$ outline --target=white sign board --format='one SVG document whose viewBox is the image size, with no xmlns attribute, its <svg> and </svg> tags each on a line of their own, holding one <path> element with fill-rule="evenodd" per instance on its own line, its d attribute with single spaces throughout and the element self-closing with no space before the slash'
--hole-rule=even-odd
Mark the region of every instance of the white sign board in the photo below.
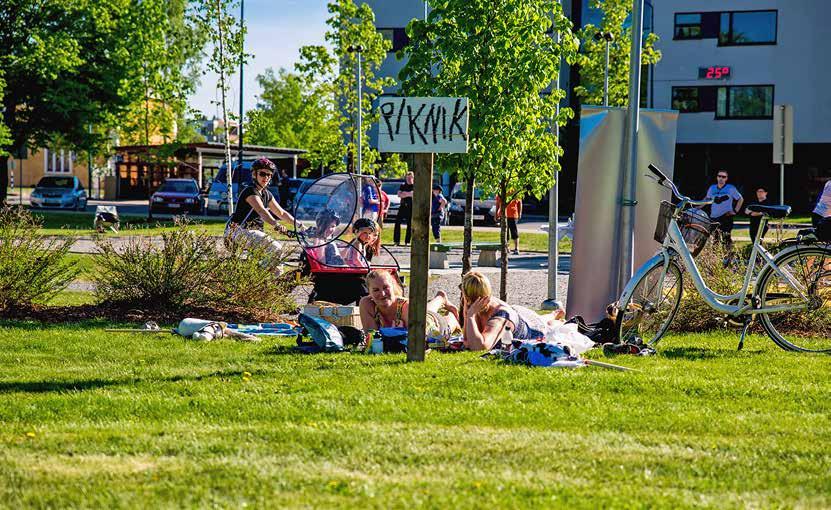
<svg viewBox="0 0 831 510">
<path fill-rule="evenodd" d="M 434 97 L 380 97 L 379 102 L 379 132 L 378 151 L 383 152 L 412 153 L 466 153 L 468 141 L 468 98 Z"/>
<path fill-rule="evenodd" d="M 793 109 L 792 105 L 774 105 L 773 132 L 773 164 L 793 164 Z"/>
</svg>

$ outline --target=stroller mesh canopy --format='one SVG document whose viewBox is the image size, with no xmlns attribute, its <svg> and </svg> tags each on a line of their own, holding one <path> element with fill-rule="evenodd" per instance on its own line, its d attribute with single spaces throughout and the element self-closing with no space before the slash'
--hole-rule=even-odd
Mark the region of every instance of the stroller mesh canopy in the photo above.
<svg viewBox="0 0 831 510">
<path fill-rule="evenodd" d="M 324 246 L 344 234 L 350 226 L 358 205 L 358 194 L 357 185 L 350 174 L 332 174 L 320 178 L 309 187 L 296 202 L 296 207 L 294 212 L 295 222 L 295 230 L 298 234 L 297 239 L 304 248 L 314 248 Z"/>
</svg>

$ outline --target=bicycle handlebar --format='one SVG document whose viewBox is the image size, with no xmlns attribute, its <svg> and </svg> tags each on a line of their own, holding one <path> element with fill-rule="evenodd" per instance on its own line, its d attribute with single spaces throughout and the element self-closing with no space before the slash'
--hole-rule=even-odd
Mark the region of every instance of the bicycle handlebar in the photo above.
<svg viewBox="0 0 831 510">
<path fill-rule="evenodd" d="M 662 171 L 653 164 L 649 163 L 648 168 L 655 177 L 659 185 L 670 188 L 676 198 L 684 204 L 694 207 L 702 207 L 716 203 L 721 203 L 727 200 L 729 197 L 725 195 L 717 197 L 713 199 L 698 200 L 694 200 L 680 193 L 680 192 L 672 180 L 667 177 Z M 668 182 L 668 186 L 664 184 Z"/>
</svg>

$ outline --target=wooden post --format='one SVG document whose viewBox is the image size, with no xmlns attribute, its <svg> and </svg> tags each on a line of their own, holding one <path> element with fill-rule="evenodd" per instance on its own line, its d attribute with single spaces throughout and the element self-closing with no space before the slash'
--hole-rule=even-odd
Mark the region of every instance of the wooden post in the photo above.
<svg viewBox="0 0 831 510">
<path fill-rule="evenodd" d="M 409 296 L 407 361 L 424 361 L 426 346 L 426 316 L 428 296 L 428 266 L 430 223 L 430 209 L 432 189 L 433 163 L 433 153 L 417 153 L 415 157 L 413 170 L 415 175 L 411 228 L 413 233 L 412 235 Z"/>
</svg>

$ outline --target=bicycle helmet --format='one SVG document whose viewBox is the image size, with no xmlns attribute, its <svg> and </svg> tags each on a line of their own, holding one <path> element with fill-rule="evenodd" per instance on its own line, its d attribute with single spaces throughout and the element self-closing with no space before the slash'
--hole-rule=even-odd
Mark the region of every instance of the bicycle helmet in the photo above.
<svg viewBox="0 0 831 510">
<path fill-rule="evenodd" d="M 264 158 L 260 158 L 253 162 L 252 167 L 252 171 L 256 171 L 262 169 L 270 170 L 273 174 L 276 170 L 276 165 L 272 161 L 267 158 L 263 157 Z"/>
</svg>

